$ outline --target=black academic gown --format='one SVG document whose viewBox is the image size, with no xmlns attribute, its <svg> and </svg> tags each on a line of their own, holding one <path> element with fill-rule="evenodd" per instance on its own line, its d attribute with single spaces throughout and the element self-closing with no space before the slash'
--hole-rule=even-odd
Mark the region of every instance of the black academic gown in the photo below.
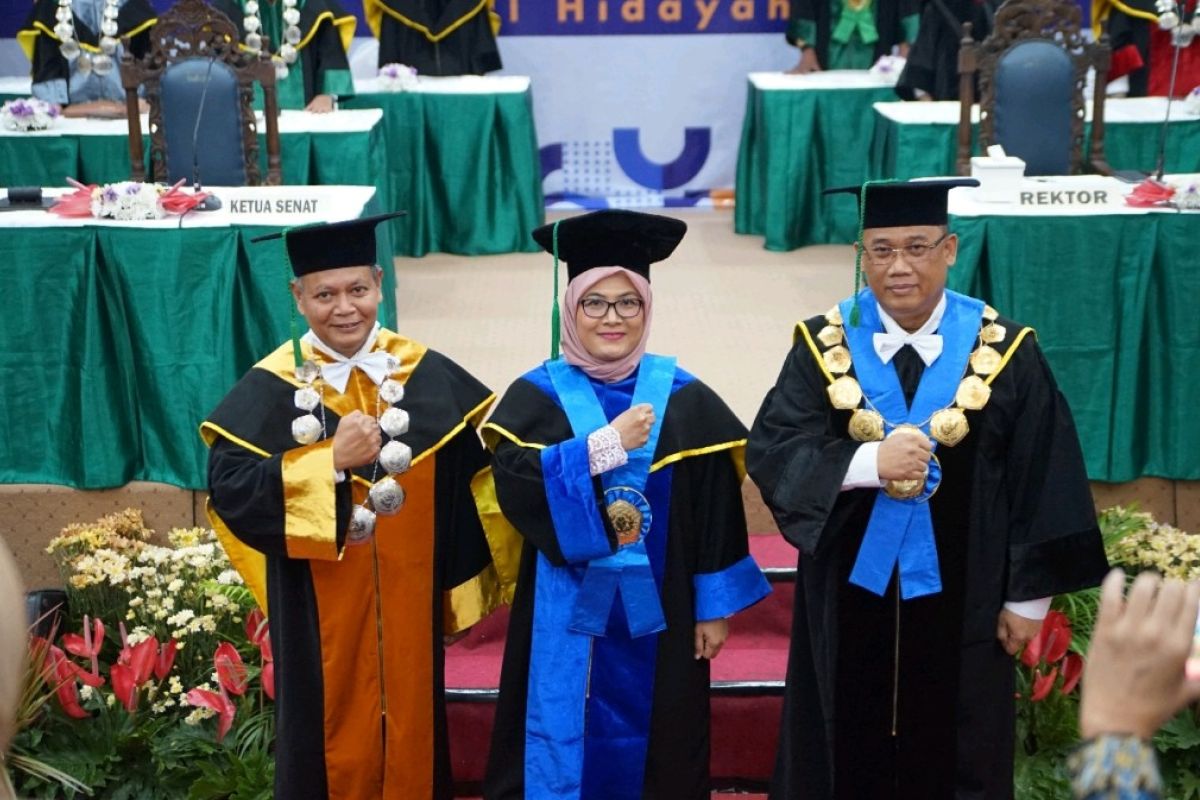
<svg viewBox="0 0 1200 800">
<path fill-rule="evenodd" d="M 17 38 L 32 65 L 31 79 L 34 84 L 57 80 L 70 81 L 71 64 L 60 52 L 61 43 L 53 31 L 56 24 L 57 0 L 37 0 L 25 23 L 17 33 Z M 150 48 L 149 30 L 156 21 L 156 12 L 147 0 L 127 0 L 118 11 L 118 38 L 129 37 L 129 53 L 136 58 L 143 58 Z M 100 35 L 75 16 L 74 20 L 76 40 L 81 44 L 98 48 Z"/>
<path fill-rule="evenodd" d="M 400 63 L 416 68 L 419 74 L 438 76 L 481 74 L 501 69 L 502 65 L 492 25 L 492 3 L 487 0 L 363 0 L 368 21 L 379 40 L 379 67 L 391 63 Z"/>
<path fill-rule="evenodd" d="M 799 335 L 751 430 L 747 454 L 749 470 L 787 539 L 801 550 L 780 744 L 770 797 L 774 800 L 857 798 L 1008 800 L 1011 796 L 1014 735 L 1014 663 L 996 640 L 997 619 L 1004 602 L 1036 599 L 1098 584 L 1107 567 L 1076 433 L 1068 407 L 1031 332 L 1023 338 L 992 385 L 991 399 L 983 410 L 967 412 L 971 432 L 954 447 L 937 447 L 944 479 L 930 502 L 943 589 L 940 594 L 898 602 L 894 575 L 884 598 L 848 583 L 877 491 L 839 489 L 858 444 L 847 435 L 850 412 L 832 409 L 812 345 Z M 909 346 L 893 359 L 909 403 L 925 366 Z M 1013 347 L 1021 326 L 1000 318 L 1008 336 L 996 349 Z M 819 317 L 804 322 L 814 342 L 826 319 Z"/>
<path fill-rule="evenodd" d="M 964 22 L 972 22 L 972 38 L 977 42 L 981 41 L 990 33 L 995 12 L 1000 0 L 925 0 L 917 39 L 910 49 L 905 66 L 895 87 L 896 93 L 905 100 L 916 100 L 915 90 L 919 89 L 931 96 L 933 100 L 957 100 L 959 96 L 958 57 Z"/>
<path fill-rule="evenodd" d="M 408 495 L 397 515 L 378 518 L 375 535 L 368 543 L 347 544 L 346 533 L 353 505 L 363 501 L 374 474 L 371 467 L 357 468 L 350 479 L 335 484 L 331 444 L 340 418 L 355 409 L 374 415 L 379 401 L 376 386 L 356 368 L 344 393 L 327 386 L 323 390 L 326 437 L 311 445 L 297 445 L 290 432 L 297 416 L 291 345 L 287 344 L 252 368 L 233 388 L 200 429 L 211 449 L 208 470 L 211 520 L 231 558 L 261 602 L 264 585 L 276 671 L 276 797 L 411 800 L 453 797 L 445 716 L 442 636 L 471 625 L 496 606 L 499 588 L 469 484 L 488 459 L 474 428 L 494 399 L 486 388 L 446 357 L 384 329 L 378 344 L 400 360 L 405 397 L 398 405 L 410 413 L 410 430 L 399 438 L 413 449 L 414 466 L 397 479 Z"/>
<path fill-rule="evenodd" d="M 805 43 L 815 48 L 818 61 L 825 69 L 829 62 L 830 35 L 836 22 L 829 0 L 792 0 L 790 7 L 789 27 L 786 34 L 788 44 L 797 45 L 796 33 L 802 21 L 810 21 L 815 25 L 816 35 L 815 41 Z M 875 59 L 891 53 L 893 47 L 905 41 L 905 33 L 902 22 L 905 18 L 917 13 L 916 0 L 874 0 L 875 20 L 879 38 L 875 45 Z"/>
<path fill-rule="evenodd" d="M 590 691 L 575 701 L 587 705 L 581 799 L 620 800 L 631 796 L 667 800 L 708 800 L 710 662 L 694 659 L 694 626 L 699 612 L 707 619 L 727 616 L 764 597 L 770 589 L 749 554 L 740 486 L 743 476 L 740 465 L 745 428 L 712 390 L 680 369 L 663 420 L 646 492 L 656 522 L 646 541 L 654 564 L 666 629 L 631 641 L 618 602 L 604 637 L 595 637 L 586 667 Z M 483 430 L 485 441 L 494 446 L 493 469 L 500 508 L 523 537 L 519 575 L 509 626 L 484 795 L 487 800 L 522 800 L 526 795 L 526 725 L 533 637 L 573 636 L 566 629 L 540 632 L 536 602 L 539 554 L 550 562 L 540 569 L 568 570 L 563 535 L 552 522 L 540 447 L 568 441 L 575 436 L 543 368 L 538 368 L 512 384 Z M 628 718 L 649 711 L 648 743 L 643 757 L 614 745 L 592 748 L 597 719 Z M 593 383 L 610 420 L 630 405 L 632 378 L 612 385 Z M 600 479 L 590 479 L 595 495 L 591 512 L 602 520 L 612 547 L 617 542 L 600 500 Z M 644 780 L 631 787 L 628 778 L 644 769 Z"/>
<path fill-rule="evenodd" d="M 356 23 L 355 18 L 343 10 L 336 0 L 306 0 L 300 8 L 299 27 L 302 37 L 298 60 L 301 72 L 303 98 L 294 98 L 279 85 L 277 89 L 280 109 L 304 108 L 317 94 L 330 93 L 345 97 L 354 95 L 346 47 L 353 34 Z M 230 18 L 243 38 L 244 0 L 209 0 L 212 6 Z M 337 88 L 328 90 L 326 75 L 342 73 L 337 81 L 333 81 Z M 269 48 L 272 53 L 279 51 L 280 41 L 269 41 Z M 267 6 L 268 0 L 261 0 L 260 8 Z M 267 12 L 265 8 L 259 14 Z"/>
</svg>

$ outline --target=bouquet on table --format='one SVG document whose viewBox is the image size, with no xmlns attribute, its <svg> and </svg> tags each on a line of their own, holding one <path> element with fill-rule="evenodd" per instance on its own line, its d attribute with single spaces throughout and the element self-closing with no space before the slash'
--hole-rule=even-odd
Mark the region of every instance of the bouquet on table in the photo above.
<svg viewBox="0 0 1200 800">
<path fill-rule="evenodd" d="M 380 87 L 387 91 L 397 92 L 414 90 L 418 85 L 417 69 L 398 63 L 389 63 L 380 67 L 378 75 Z"/>
<path fill-rule="evenodd" d="M 5 129 L 25 132 L 46 130 L 51 127 L 61 114 L 59 106 L 36 98 L 9 100 L 0 107 L 0 123 Z"/>
<path fill-rule="evenodd" d="M 200 204 L 207 195 L 203 193 L 190 194 L 182 190 L 183 179 L 169 187 L 162 184 L 129 181 L 100 185 L 90 185 L 68 178 L 68 182 L 75 187 L 75 192 L 62 196 L 50 210 L 60 216 L 106 218 L 120 220 L 160 219 L 169 214 L 183 214 Z"/>
</svg>

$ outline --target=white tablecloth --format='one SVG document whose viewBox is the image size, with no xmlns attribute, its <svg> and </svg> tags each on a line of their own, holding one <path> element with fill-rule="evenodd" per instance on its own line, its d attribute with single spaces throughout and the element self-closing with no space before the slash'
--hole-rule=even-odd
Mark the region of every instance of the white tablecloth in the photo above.
<svg viewBox="0 0 1200 800">
<path fill-rule="evenodd" d="M 226 227 L 237 225 L 272 226 L 292 226 L 315 223 L 343 221 L 360 217 L 376 192 L 372 186 L 318 186 L 244 187 L 206 187 L 204 191 L 214 193 L 222 202 L 222 209 L 208 212 L 193 211 L 183 216 L 171 215 L 159 220 L 124 221 L 88 218 L 67 218 L 42 210 L 0 212 L 0 228 L 67 227 L 97 226 L 169 229 L 173 228 Z M 237 213 L 242 200 L 267 202 L 277 208 L 277 201 L 313 200 L 318 213 Z M 69 193 L 70 189 L 46 188 L 43 193 L 48 197 Z M 0 197 L 7 197 L 7 191 L 0 188 Z"/>
<path fill-rule="evenodd" d="M 368 131 L 382 120 L 382 110 L 377 108 L 354 110 L 341 110 L 327 114 L 315 114 L 300 110 L 286 110 L 281 112 L 279 119 L 279 130 L 281 135 L 300 133 L 327 134 L 340 133 L 359 133 Z M 61 118 L 47 131 L 21 132 L 0 129 L 0 136 L 128 136 L 128 123 L 126 119 Z M 149 132 L 148 116 L 142 116 L 141 125 L 144 135 Z M 259 118 L 259 131 L 265 133 L 265 124 L 260 113 Z"/>
<path fill-rule="evenodd" d="M 1022 205 L 1017 202 L 981 202 L 976 199 L 976 189 L 972 187 L 959 187 L 951 190 L 948 196 L 948 211 L 953 216 L 1076 216 L 1131 215 L 1168 212 L 1179 213 L 1176 209 L 1146 209 L 1121 204 L 1103 205 L 1086 204 L 1042 205 Z M 1105 190 L 1112 198 L 1123 197 L 1133 191 L 1136 185 L 1114 178 L 1095 175 L 1080 175 L 1039 178 L 1024 178 L 1020 188 L 1020 192 L 1049 192 L 1069 190 Z M 1199 175 L 1166 175 L 1165 181 L 1177 187 L 1200 180 Z"/>
<path fill-rule="evenodd" d="M 956 101 L 918 102 L 876 102 L 873 107 L 881 115 L 900 124 L 954 125 L 958 123 L 961 105 Z M 1144 97 L 1140 98 L 1116 98 L 1105 100 L 1105 124 L 1162 123 L 1166 112 L 1166 99 L 1161 97 Z M 1187 110 L 1184 103 L 1177 101 L 1171 106 L 1171 117 L 1172 121 L 1194 120 L 1200 118 Z M 973 108 L 972 119 L 977 122 L 979 118 L 979 110 L 977 105 Z M 1086 119 L 1091 120 L 1091 103 L 1085 106 Z"/>
<path fill-rule="evenodd" d="M 428 76 L 418 76 L 417 87 L 409 91 L 416 93 L 439 94 L 487 94 L 522 93 L 529 90 L 532 80 L 527 76 L 479 76 L 469 75 L 444 77 Z M 389 91 L 381 87 L 377 78 L 355 81 L 355 91 L 362 94 L 385 93 Z"/>
<path fill-rule="evenodd" d="M 898 74 L 878 75 L 868 71 L 850 70 L 831 70 L 797 75 L 778 72 L 766 72 L 748 73 L 749 80 L 756 89 L 763 91 L 792 91 L 822 89 L 856 89 L 889 88 L 894 86 L 898 78 Z"/>
</svg>

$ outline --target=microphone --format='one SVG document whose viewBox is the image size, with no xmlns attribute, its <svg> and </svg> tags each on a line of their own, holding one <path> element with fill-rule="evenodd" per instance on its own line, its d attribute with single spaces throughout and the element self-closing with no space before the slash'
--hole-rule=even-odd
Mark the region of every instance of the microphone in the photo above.
<svg viewBox="0 0 1200 800">
<path fill-rule="evenodd" d="M 212 70 L 216 59 L 215 55 L 210 57 L 198 105 L 191 144 L 193 160 L 193 189 L 195 193 L 200 193 L 201 187 L 198 146 L 198 136 L 207 93 L 209 87 Z M 220 209 L 222 205 L 221 201 L 214 195 L 210 194 L 201 202 L 193 210 L 202 211 L 212 211 Z"/>
</svg>

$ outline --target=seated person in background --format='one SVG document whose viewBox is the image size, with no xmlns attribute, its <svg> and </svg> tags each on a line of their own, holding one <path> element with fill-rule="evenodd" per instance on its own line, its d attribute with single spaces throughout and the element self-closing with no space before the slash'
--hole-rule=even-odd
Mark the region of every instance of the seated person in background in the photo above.
<svg viewBox="0 0 1200 800">
<path fill-rule="evenodd" d="M 1139 573 L 1125 598 L 1123 572 L 1114 569 L 1103 582 L 1099 608 L 1084 674 L 1080 712 L 1080 732 L 1085 741 L 1069 760 L 1074 798 L 1081 800 L 1115 797 L 1124 800 L 1155 800 L 1162 796 L 1162 784 L 1151 738 L 1160 726 L 1184 706 L 1200 699 L 1200 679 L 1185 674 L 1185 663 L 1192 649 L 1200 597 L 1200 584 L 1165 581 L 1155 573 Z"/>
<path fill-rule="evenodd" d="M 485 73 L 501 69 L 502 65 L 495 37 L 499 27 L 499 17 L 494 11 L 494 0 L 485 3 L 478 0 L 364 0 L 364 10 L 367 23 L 379 41 L 379 66 L 399 62 L 414 68 L 422 75 L 447 76 Z"/>
<path fill-rule="evenodd" d="M 972 37 L 977 42 L 981 41 L 990 33 L 995 11 L 1002 0 L 925 0 L 917 37 L 909 51 L 907 61 L 895 88 L 897 94 L 904 100 L 957 100 L 959 96 L 958 58 L 964 22 L 972 22 Z"/>
<path fill-rule="evenodd" d="M 829 69 L 869 69 L 879 57 L 891 54 L 895 46 L 900 57 L 906 57 L 909 45 L 918 37 L 918 0 L 793 0 L 786 37 L 788 42 L 801 50 L 800 62 L 789 72 L 799 74 Z"/>
<path fill-rule="evenodd" d="M 149 48 L 148 29 L 156 23 L 155 12 L 148 0 L 67 0 L 65 18 L 59 20 L 60 0 L 36 0 L 27 21 L 17 35 L 18 42 L 31 62 L 32 93 L 37 98 L 63 106 L 65 117 L 124 117 L 126 92 L 121 83 L 118 65 L 124 50 L 122 42 L 128 36 L 132 55 L 141 58 Z"/>
<path fill-rule="evenodd" d="M 333 112 L 336 98 L 352 96 L 355 92 L 346 53 L 357 25 L 355 18 L 342 10 L 335 0 L 210 0 L 213 6 L 231 19 L 241 29 L 243 45 L 270 54 L 277 71 L 276 92 L 280 109 L 303 109 L 318 113 Z"/>
<path fill-rule="evenodd" d="M 1108 78 L 1109 82 L 1128 76 L 1128 96 L 1166 96 L 1170 90 L 1170 77 L 1174 52 L 1171 33 L 1160 29 L 1154 0 L 1127 0 L 1119 4 L 1110 0 L 1100 0 L 1095 16 L 1109 37 L 1112 55 Z M 1174 97 L 1183 97 L 1200 84 L 1200 38 L 1196 38 L 1181 50 Z M 1187 0 L 1185 22 L 1191 19 L 1195 8 L 1195 0 Z"/>
</svg>

